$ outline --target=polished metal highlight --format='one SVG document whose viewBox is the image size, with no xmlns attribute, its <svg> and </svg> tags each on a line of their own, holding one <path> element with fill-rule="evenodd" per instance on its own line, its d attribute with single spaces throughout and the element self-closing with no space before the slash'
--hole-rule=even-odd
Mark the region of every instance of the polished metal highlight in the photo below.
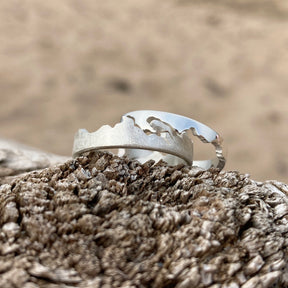
<svg viewBox="0 0 288 288">
<path fill-rule="evenodd" d="M 207 160 L 193 161 L 193 155 L 191 155 L 193 166 L 197 166 L 207 170 L 211 167 L 215 167 L 221 170 L 224 168 L 226 160 L 223 154 L 223 148 L 222 143 L 223 141 L 219 134 L 207 126 L 195 120 L 177 114 L 159 111 L 149 110 L 140 110 L 138 111 L 128 112 L 123 116 L 128 116 L 133 118 L 135 120 L 135 124 L 144 130 L 153 131 L 153 127 L 149 124 L 151 120 L 158 120 L 164 123 L 168 124 L 181 134 L 191 130 L 194 136 L 198 137 L 203 143 L 210 143 L 214 146 L 216 154 L 216 158 Z"/>
</svg>

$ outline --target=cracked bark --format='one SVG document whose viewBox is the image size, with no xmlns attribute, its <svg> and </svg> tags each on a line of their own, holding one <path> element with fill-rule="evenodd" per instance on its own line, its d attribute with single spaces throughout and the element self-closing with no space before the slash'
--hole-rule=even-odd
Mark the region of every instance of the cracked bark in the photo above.
<svg viewBox="0 0 288 288">
<path fill-rule="evenodd" d="M 244 287 L 288 287 L 287 256 L 288 186 L 277 181 L 257 182 L 236 171 L 222 172 L 215 170 L 203 171 L 195 167 L 182 166 L 170 167 L 163 163 L 148 162 L 142 165 L 137 162 L 100 152 L 67 161 L 62 164 L 6 179 L 0 187 L 0 287 L 130 287 Z M 19 163 L 19 172 L 24 172 Z M 49 161 L 43 167 L 52 165 Z"/>
</svg>

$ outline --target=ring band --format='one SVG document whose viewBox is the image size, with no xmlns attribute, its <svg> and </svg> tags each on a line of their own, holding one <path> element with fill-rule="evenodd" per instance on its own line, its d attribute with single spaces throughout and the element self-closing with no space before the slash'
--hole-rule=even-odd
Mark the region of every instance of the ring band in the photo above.
<svg viewBox="0 0 288 288">
<path fill-rule="evenodd" d="M 123 116 L 130 116 L 135 120 L 135 124 L 142 128 L 144 130 L 151 130 L 151 126 L 149 124 L 147 120 L 156 119 L 160 120 L 170 125 L 180 133 L 184 133 L 187 131 L 191 130 L 194 136 L 198 137 L 203 143 L 210 143 L 214 146 L 216 154 L 216 158 L 209 160 L 205 160 L 193 161 L 193 156 L 190 156 L 194 166 L 200 167 L 204 169 L 208 169 L 211 167 L 215 167 L 221 170 L 224 168 L 226 161 L 223 152 L 222 140 L 219 134 L 207 126 L 193 119 L 188 118 L 177 114 L 159 111 L 149 110 L 140 110 L 138 111 L 128 112 Z"/>
<path fill-rule="evenodd" d="M 204 169 L 208 169 L 211 167 L 216 167 L 222 170 L 225 164 L 225 159 L 223 155 L 222 142 L 220 137 L 215 131 L 203 124 L 195 120 L 182 116 L 176 114 L 150 110 L 142 110 L 130 112 L 122 116 L 121 122 L 112 127 L 108 125 L 103 126 L 95 132 L 91 133 L 84 129 L 80 129 L 75 135 L 73 149 L 73 158 L 77 157 L 87 152 L 95 150 L 120 149 L 122 154 L 134 159 L 144 162 L 150 159 L 158 160 L 162 159 L 172 165 L 183 162 L 189 165 L 199 166 Z M 187 133 L 190 129 L 194 136 L 198 137 L 203 143 L 212 143 L 215 149 L 217 158 L 211 160 L 193 161 L 193 143 Z"/>
<path fill-rule="evenodd" d="M 134 120 L 130 117 L 123 116 L 121 122 L 115 125 L 112 129 L 109 125 L 105 125 L 95 132 L 91 133 L 84 129 L 80 129 L 75 135 L 73 151 L 73 156 L 74 158 L 92 150 L 125 149 L 125 155 L 129 155 L 132 158 L 141 158 L 141 156 L 145 158 L 152 153 L 148 153 L 148 154 L 140 150 L 156 151 L 173 155 L 184 160 L 185 163 L 192 164 L 191 156 L 193 153 L 193 145 L 189 138 L 185 135 L 181 135 L 170 126 L 159 121 L 154 121 L 151 124 L 155 130 L 150 132 L 148 136 L 141 128 L 136 126 Z"/>
</svg>

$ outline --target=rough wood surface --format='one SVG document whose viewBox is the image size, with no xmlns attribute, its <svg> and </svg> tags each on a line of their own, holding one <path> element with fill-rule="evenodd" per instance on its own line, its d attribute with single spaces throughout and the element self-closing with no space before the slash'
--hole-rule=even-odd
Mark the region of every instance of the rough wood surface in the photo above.
<svg viewBox="0 0 288 288">
<path fill-rule="evenodd" d="M 59 156 L 54 154 L 45 152 L 13 141 L 4 139 L 0 139 L 0 181 L 5 177 L 10 177 L 9 179 L 5 178 L 7 180 L 14 178 L 12 176 L 17 175 L 31 171 L 41 169 L 58 164 L 62 163 L 68 159 L 68 157 Z"/>
<path fill-rule="evenodd" d="M 251 180 L 249 176 L 234 172 L 205 171 L 185 166 L 169 167 L 162 163 L 155 164 L 148 162 L 144 165 L 104 153 L 93 153 L 88 156 L 69 161 L 61 165 L 33 172 L 17 177 L 9 184 L 0 185 L 0 287 L 8 288 L 65 287 L 196 287 L 225 288 L 288 287 L 287 253 L 288 211 L 288 188 L 285 184 L 273 181 L 262 183 Z"/>
</svg>

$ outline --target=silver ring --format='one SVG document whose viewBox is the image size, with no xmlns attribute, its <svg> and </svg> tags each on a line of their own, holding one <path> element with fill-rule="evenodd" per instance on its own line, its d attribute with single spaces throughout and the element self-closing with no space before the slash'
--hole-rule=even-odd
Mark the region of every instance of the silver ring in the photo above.
<svg viewBox="0 0 288 288">
<path fill-rule="evenodd" d="M 152 131 L 148 121 L 152 119 L 157 119 L 168 124 L 181 134 L 191 130 L 194 136 L 198 137 L 203 143 L 210 143 L 214 146 L 216 154 L 216 158 L 207 160 L 193 161 L 193 156 L 191 156 L 191 160 L 194 166 L 200 167 L 204 169 L 208 169 L 211 167 L 215 167 L 221 170 L 224 168 L 226 160 L 223 154 L 223 141 L 218 133 L 213 130 L 207 126 L 197 121 L 177 114 L 159 111 L 147 110 L 140 110 L 127 113 L 123 116 L 130 116 L 135 120 L 135 124 L 142 128 L 143 130 L 147 130 Z"/>
<path fill-rule="evenodd" d="M 190 165 L 198 166 L 204 169 L 208 169 L 211 167 L 216 167 L 222 170 L 225 164 L 225 159 L 223 155 L 222 142 L 221 138 L 215 131 L 203 124 L 195 120 L 175 114 L 158 111 L 145 110 L 130 112 L 122 116 L 121 121 L 113 127 L 105 125 L 95 132 L 91 133 L 84 129 L 80 129 L 76 134 L 74 140 L 73 153 L 73 157 L 77 157 L 87 152 L 95 150 L 120 149 L 118 155 L 122 156 L 125 155 L 132 159 L 136 159 L 143 163 L 149 159 L 158 160 L 162 159 L 172 165 L 183 163 Z M 217 157 L 215 159 L 198 161 L 193 161 L 193 142 L 187 133 L 189 130 L 204 143 L 212 143 L 215 149 Z"/>
</svg>

